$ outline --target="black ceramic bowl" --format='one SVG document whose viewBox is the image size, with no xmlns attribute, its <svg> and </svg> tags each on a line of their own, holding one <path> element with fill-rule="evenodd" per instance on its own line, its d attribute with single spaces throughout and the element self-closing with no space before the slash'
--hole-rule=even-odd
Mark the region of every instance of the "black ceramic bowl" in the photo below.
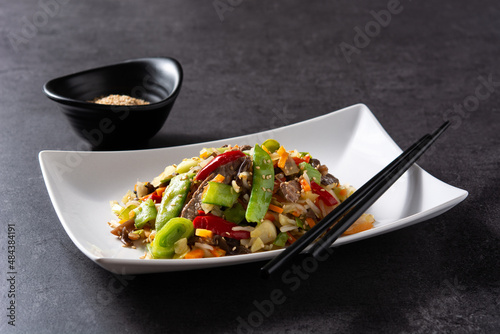
<svg viewBox="0 0 500 334">
<path fill-rule="evenodd" d="M 179 62 L 171 58 L 140 58 L 126 61 L 112 65 L 89 70 L 54 79 L 46 83 L 43 88 L 46 95 L 51 99 L 57 102 L 78 135 L 90 143 L 93 149 L 100 150 L 129 149 L 141 148 L 161 129 L 179 93 L 183 77 L 182 67 Z M 148 101 L 149 105 L 125 106 L 102 105 L 90 102 L 98 97 L 107 96 L 113 94 L 126 95 Z"/>
</svg>

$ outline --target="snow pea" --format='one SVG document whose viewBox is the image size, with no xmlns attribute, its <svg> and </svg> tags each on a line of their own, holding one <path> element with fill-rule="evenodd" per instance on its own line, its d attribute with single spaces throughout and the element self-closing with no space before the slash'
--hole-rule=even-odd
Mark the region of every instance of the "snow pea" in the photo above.
<svg viewBox="0 0 500 334">
<path fill-rule="evenodd" d="M 255 146 L 252 158 L 253 162 L 253 179 L 251 193 L 245 216 L 248 222 L 255 222 L 260 224 L 268 210 L 271 201 L 273 188 L 274 188 L 274 169 L 272 161 L 268 153 L 257 144 Z"/>
<path fill-rule="evenodd" d="M 179 239 L 191 237 L 194 233 L 194 227 L 191 220 L 184 218 L 177 217 L 169 220 L 164 226 L 156 235 L 150 247 L 150 252 L 154 258 L 172 258 L 175 253 L 174 245 Z"/>
<path fill-rule="evenodd" d="M 173 178 L 163 194 L 162 200 L 160 205 L 160 209 L 156 218 L 155 227 L 158 233 L 166 223 L 171 219 L 175 217 L 178 217 L 182 210 L 191 185 L 191 179 L 189 174 L 182 174 Z"/>
<path fill-rule="evenodd" d="M 156 218 L 157 214 L 155 203 L 152 199 L 145 200 L 139 207 L 133 210 L 134 214 L 135 212 L 135 227 L 137 228 L 141 228 L 148 222 Z"/>
</svg>

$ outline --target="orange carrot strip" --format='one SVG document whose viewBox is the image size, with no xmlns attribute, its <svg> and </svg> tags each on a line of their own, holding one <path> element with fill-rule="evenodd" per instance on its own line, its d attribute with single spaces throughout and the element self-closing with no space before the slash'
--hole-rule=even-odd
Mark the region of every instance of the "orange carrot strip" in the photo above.
<svg viewBox="0 0 500 334">
<path fill-rule="evenodd" d="M 306 217 L 306 222 L 308 225 L 308 226 L 312 228 L 314 226 L 315 226 L 316 223 L 315 222 L 312 218 L 308 217 L 307 219 Z"/>
<path fill-rule="evenodd" d="M 311 188 L 309 184 L 305 179 L 301 179 L 300 181 L 300 185 L 301 184 L 304 191 L 311 191 Z"/>
<path fill-rule="evenodd" d="M 274 215 L 274 214 L 269 211 L 265 214 L 264 219 L 266 219 L 271 221 L 275 221 L 276 219 Z"/>
<path fill-rule="evenodd" d="M 204 254 L 203 250 L 201 249 L 195 249 L 189 252 L 185 255 L 185 259 L 203 258 Z"/>
<path fill-rule="evenodd" d="M 157 189 L 156 190 L 157 195 L 162 196 L 162 195 L 164 192 L 166 188 L 167 187 L 160 187 Z"/>
<path fill-rule="evenodd" d="M 280 146 L 280 147 L 277 152 L 280 157 L 278 161 L 278 167 L 282 168 L 284 167 L 289 155 L 286 151 L 283 146 Z"/>
<path fill-rule="evenodd" d="M 290 232 L 286 232 L 288 235 L 288 241 L 291 245 L 292 244 L 297 240 Z"/>
<path fill-rule="evenodd" d="M 283 211 L 283 209 L 279 207 L 272 204 L 270 204 L 269 207 L 269 209 L 273 211 L 278 213 L 282 213 Z"/>
<path fill-rule="evenodd" d="M 373 228 L 373 221 L 359 219 L 351 225 L 343 234 L 344 235 L 349 235 L 361 232 Z"/>
<path fill-rule="evenodd" d="M 219 174 L 212 180 L 212 181 L 216 182 L 221 183 L 224 181 L 225 177 L 223 175 Z"/>
<path fill-rule="evenodd" d="M 225 255 L 227 253 L 224 250 L 218 247 L 214 247 L 214 249 L 209 252 L 213 255 L 215 256 L 213 257 L 220 257 Z"/>
</svg>

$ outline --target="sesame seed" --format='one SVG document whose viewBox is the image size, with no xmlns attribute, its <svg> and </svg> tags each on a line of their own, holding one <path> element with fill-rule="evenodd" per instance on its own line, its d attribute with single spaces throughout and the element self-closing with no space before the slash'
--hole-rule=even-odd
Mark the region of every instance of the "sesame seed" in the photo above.
<svg viewBox="0 0 500 334">
<path fill-rule="evenodd" d="M 254 168 L 259 169 L 260 169 L 260 166 L 257 166 Z"/>
<path fill-rule="evenodd" d="M 123 95 L 114 94 L 107 96 L 103 97 L 99 97 L 89 101 L 97 104 L 112 105 L 132 106 L 137 105 L 146 105 L 151 103 L 149 102 L 144 100 L 131 97 L 127 95 Z"/>
<path fill-rule="evenodd" d="M 266 191 L 266 188 L 264 187 L 261 188 L 263 189 L 261 190 Z"/>
<path fill-rule="evenodd" d="M 266 175 L 262 175 L 262 179 L 266 179 Z"/>
</svg>

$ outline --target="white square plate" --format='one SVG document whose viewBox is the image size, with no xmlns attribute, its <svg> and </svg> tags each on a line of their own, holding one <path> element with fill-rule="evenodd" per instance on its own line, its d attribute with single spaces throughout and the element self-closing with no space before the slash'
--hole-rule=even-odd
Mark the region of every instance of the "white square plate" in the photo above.
<svg viewBox="0 0 500 334">
<path fill-rule="evenodd" d="M 111 234 L 107 221 L 114 218 L 110 211 L 109 200 L 119 200 L 138 180 L 145 181 L 152 180 L 168 165 L 180 162 L 183 158 L 197 156 L 203 147 L 217 147 L 226 144 L 239 145 L 261 143 L 268 138 L 275 138 L 288 149 L 306 151 L 329 167 L 331 173 L 340 179 L 340 183 L 349 183 L 358 188 L 378 172 L 402 152 L 365 105 L 359 104 L 326 115 L 288 126 L 255 134 L 215 141 L 183 146 L 148 150 L 109 152 L 41 151 L 39 156 L 42 172 L 54 208 L 66 232 L 78 248 L 93 261 L 109 271 L 120 274 L 132 274 L 177 271 L 230 265 L 269 259 L 277 255 L 281 250 L 225 257 L 184 260 L 142 260 L 138 258 L 144 254 L 145 249 L 123 248 L 121 242 Z M 376 222 L 373 229 L 356 234 L 339 238 L 334 245 L 340 245 L 385 233 L 411 225 L 436 216 L 450 209 L 468 196 L 467 191 L 449 185 L 433 177 L 415 164 L 367 211 L 375 216 Z"/>
</svg>

